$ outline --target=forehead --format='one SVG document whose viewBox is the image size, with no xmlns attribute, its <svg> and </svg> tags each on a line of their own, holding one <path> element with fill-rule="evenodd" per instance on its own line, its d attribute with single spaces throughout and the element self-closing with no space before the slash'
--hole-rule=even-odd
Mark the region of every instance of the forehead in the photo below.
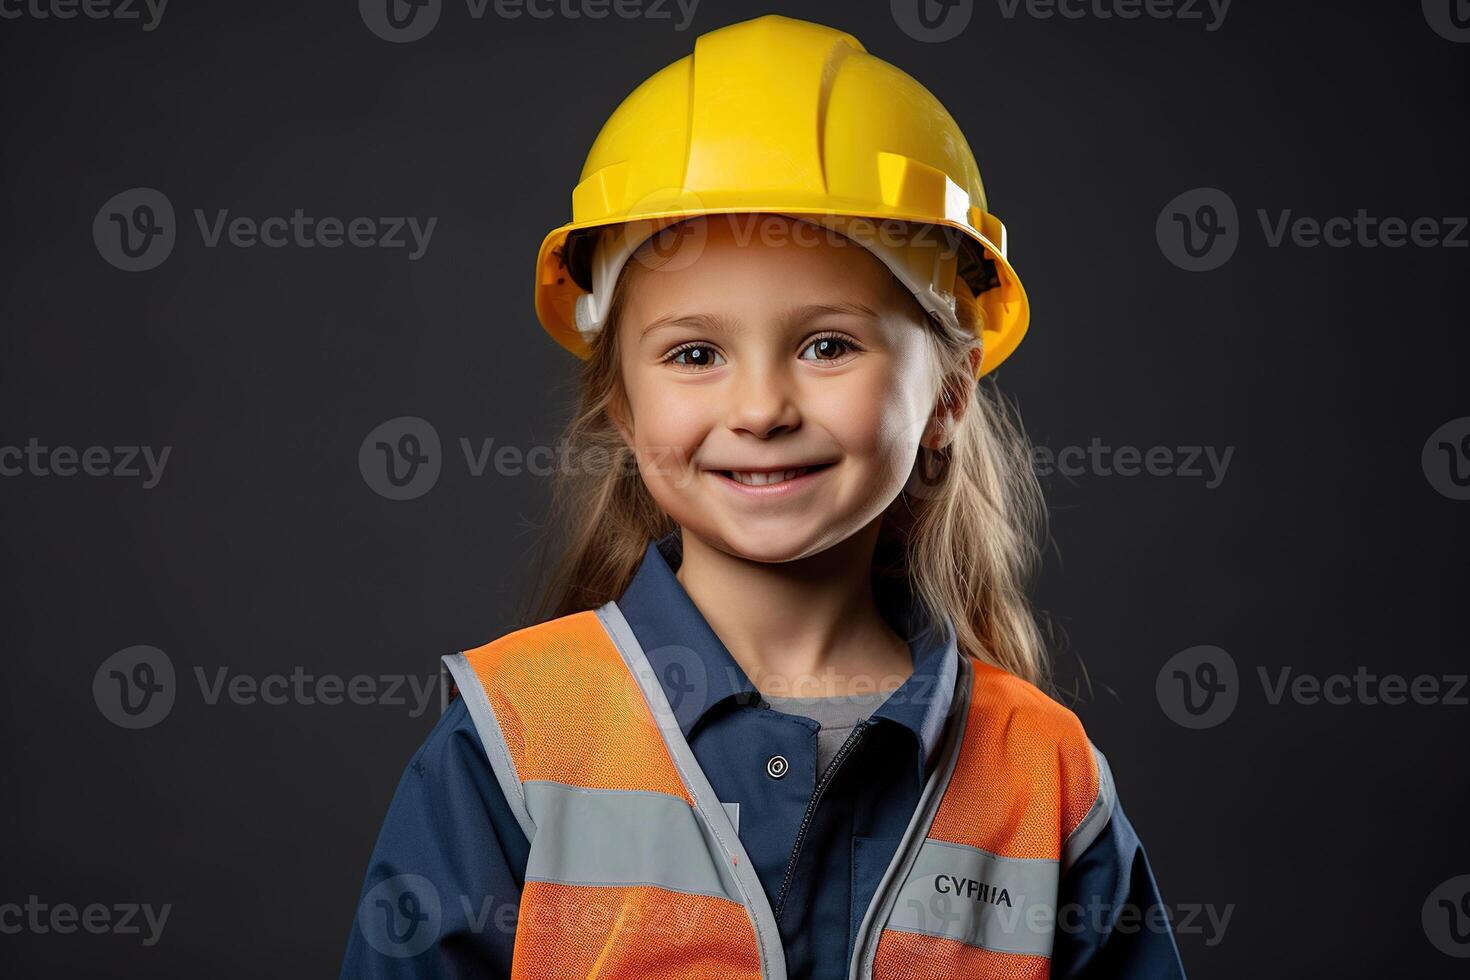
<svg viewBox="0 0 1470 980">
<path fill-rule="evenodd" d="M 645 242 L 627 263 L 631 300 L 640 306 L 664 304 L 698 298 L 746 302 L 778 295 L 785 304 L 843 299 L 871 306 L 901 306 L 911 298 L 882 262 L 866 248 L 829 228 L 780 215 L 759 213 L 705 215 L 676 224 Z"/>
</svg>

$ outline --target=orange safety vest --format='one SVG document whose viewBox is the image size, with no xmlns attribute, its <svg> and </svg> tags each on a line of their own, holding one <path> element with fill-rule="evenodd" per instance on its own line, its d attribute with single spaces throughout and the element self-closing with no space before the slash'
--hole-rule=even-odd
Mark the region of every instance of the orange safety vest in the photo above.
<svg viewBox="0 0 1470 980">
<path fill-rule="evenodd" d="M 443 658 L 478 730 L 498 782 L 531 844 L 513 949 L 513 977 L 522 980 L 718 977 L 722 980 L 786 980 L 785 958 L 773 911 L 734 826 L 682 734 L 661 685 L 615 601 L 514 632 L 476 649 Z M 1000 669 L 961 655 L 953 704 L 937 760 L 904 835 L 862 920 L 849 969 L 849 980 L 931 977 L 1043 980 L 1049 975 L 1059 878 L 1106 826 L 1115 800 L 1106 761 L 1087 738 L 1076 716 L 1030 684 Z"/>
</svg>

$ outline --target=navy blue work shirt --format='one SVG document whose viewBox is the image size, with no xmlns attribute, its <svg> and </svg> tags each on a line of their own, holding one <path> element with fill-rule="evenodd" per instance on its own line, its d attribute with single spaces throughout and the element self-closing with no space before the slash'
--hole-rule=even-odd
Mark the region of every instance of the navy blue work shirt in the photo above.
<svg viewBox="0 0 1470 980">
<path fill-rule="evenodd" d="M 777 917 L 790 980 L 845 980 L 858 926 L 916 807 L 950 712 L 958 664 L 953 631 L 911 616 L 903 621 L 913 659 L 913 673 L 851 735 L 818 785 L 816 721 L 771 709 L 706 621 L 674 575 L 680 561 L 678 531 L 648 544 L 643 561 L 617 604 L 653 666 L 697 761 L 729 812 Z M 509 977 L 529 843 L 509 809 L 463 701 L 456 697 L 407 766 L 386 816 L 369 865 L 341 972 L 342 979 L 388 978 Z M 1052 968 L 1053 978 L 1164 980 L 1184 977 L 1171 932 L 1111 929 L 1119 908 L 1163 906 L 1141 845 L 1118 805 L 1109 826 L 1063 877 L 1061 900 L 1105 912 L 1080 918 L 1081 928 L 1057 929 Z M 433 935 L 406 946 L 377 926 L 377 907 L 420 916 Z M 401 881 L 413 881 L 414 904 L 402 908 Z"/>
</svg>

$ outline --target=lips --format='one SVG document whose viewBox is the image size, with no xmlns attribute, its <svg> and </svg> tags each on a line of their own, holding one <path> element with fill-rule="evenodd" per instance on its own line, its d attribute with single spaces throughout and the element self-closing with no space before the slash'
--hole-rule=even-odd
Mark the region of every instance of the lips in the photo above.
<svg viewBox="0 0 1470 980">
<path fill-rule="evenodd" d="M 784 469 L 737 470 L 715 470 L 719 474 L 744 486 L 768 486 L 787 482 L 828 467 L 832 463 L 821 463 Z"/>
<path fill-rule="evenodd" d="M 744 485 L 761 486 L 783 482 L 795 478 L 808 472 L 810 468 L 802 468 L 772 472 L 755 472 L 725 471 L 732 479 Z"/>
</svg>

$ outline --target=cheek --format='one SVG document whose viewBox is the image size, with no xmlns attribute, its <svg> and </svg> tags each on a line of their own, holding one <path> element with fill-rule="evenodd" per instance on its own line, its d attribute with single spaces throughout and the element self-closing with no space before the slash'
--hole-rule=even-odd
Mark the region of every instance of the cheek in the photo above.
<svg viewBox="0 0 1470 980">
<path fill-rule="evenodd" d="M 651 385 L 630 390 L 629 395 L 633 416 L 633 441 L 647 480 L 665 478 L 686 468 L 708 430 L 700 400 L 672 386 Z"/>
<path fill-rule="evenodd" d="M 853 379 L 857 382 L 849 388 L 822 393 L 818 402 L 824 427 L 839 441 L 848 455 L 868 457 L 909 456 L 916 452 L 926 418 L 919 406 L 911 385 L 906 385 L 896 378 L 884 376 L 870 379 Z"/>
</svg>

